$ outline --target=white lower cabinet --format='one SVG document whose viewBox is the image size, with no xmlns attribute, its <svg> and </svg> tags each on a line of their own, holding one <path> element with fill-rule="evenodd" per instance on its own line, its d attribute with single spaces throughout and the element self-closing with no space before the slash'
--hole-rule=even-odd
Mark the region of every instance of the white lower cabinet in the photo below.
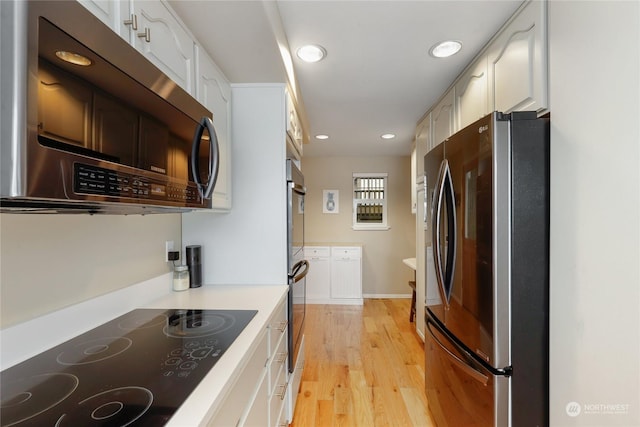
<svg viewBox="0 0 640 427">
<path fill-rule="evenodd" d="M 261 418 L 263 426 L 268 417 L 267 395 L 265 387 L 266 381 L 266 365 L 268 358 L 268 328 L 261 335 L 259 343 L 243 370 L 222 404 L 221 409 L 207 425 L 212 426 L 233 426 L 242 425 L 241 421 L 248 418 L 249 413 L 252 419 Z"/>
<path fill-rule="evenodd" d="M 300 388 L 305 361 L 305 336 L 302 334 L 296 365 L 293 373 L 289 375 L 287 391 L 287 404 L 284 412 L 280 417 L 276 425 L 279 427 L 283 426 L 286 427 L 288 423 L 292 422 L 297 399 Z"/>
<path fill-rule="evenodd" d="M 362 248 L 358 246 L 307 246 L 305 250 L 305 257 L 310 263 L 310 268 L 306 278 L 307 304 L 355 304 L 359 305 L 363 304 L 362 287 Z"/>
<path fill-rule="evenodd" d="M 345 299 L 358 300 L 362 301 L 362 288 L 361 247 L 331 247 L 331 297 L 335 299 Z"/>
<path fill-rule="evenodd" d="M 223 402 L 220 411 L 206 425 L 211 426 L 251 426 L 260 427 L 281 425 L 281 413 L 287 413 L 285 406 L 287 385 L 287 333 L 288 329 L 286 311 L 286 299 L 281 302 L 273 313 L 259 340 L 258 344 L 245 367 Z"/>
<path fill-rule="evenodd" d="M 320 246 L 318 247 L 305 247 L 304 252 L 304 257 L 309 263 L 309 271 L 306 277 L 306 294 L 307 302 L 324 303 L 331 298 L 330 287 L 329 285 L 331 278 L 330 274 L 331 250 L 330 246 Z"/>
<path fill-rule="evenodd" d="M 269 326 L 269 358 L 267 364 L 268 379 L 267 398 L 268 410 L 269 414 L 267 423 L 263 419 L 261 423 L 254 425 L 265 426 L 278 426 L 279 419 L 280 415 L 284 410 L 286 399 L 288 373 L 287 366 L 288 354 L 287 335 L 288 329 L 285 305 L 283 303 L 276 311 L 275 315 Z"/>
</svg>

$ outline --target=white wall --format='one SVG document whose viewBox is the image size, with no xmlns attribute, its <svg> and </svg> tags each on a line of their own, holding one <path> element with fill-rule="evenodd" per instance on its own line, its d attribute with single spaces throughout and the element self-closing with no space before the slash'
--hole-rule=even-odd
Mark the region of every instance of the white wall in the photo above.
<svg viewBox="0 0 640 427">
<path fill-rule="evenodd" d="M 406 295 L 412 293 L 407 282 L 415 277 L 412 271 L 402 263 L 402 259 L 415 257 L 415 217 L 411 212 L 411 157 L 369 157 L 304 157 L 302 161 L 302 170 L 304 174 L 307 193 L 305 200 L 305 242 L 363 243 L 363 294 L 368 295 Z M 357 172 L 388 173 L 388 224 L 392 229 L 385 231 L 353 231 L 352 226 L 352 193 L 353 187 L 352 174 Z M 322 206 L 323 189 L 339 189 L 339 214 L 323 214 Z"/>
<path fill-rule="evenodd" d="M 202 245 L 203 280 L 204 284 L 287 284 L 286 163 L 285 88 L 283 84 L 232 85 L 232 194 L 233 206 L 231 212 L 220 214 L 205 212 L 188 213 L 183 216 L 183 239 L 185 245 Z"/>
<path fill-rule="evenodd" d="M 640 7 L 637 1 L 620 2 L 604 1 L 551 1 L 549 9 L 551 136 L 551 353 L 550 418 L 552 426 L 640 426 L 640 411 L 640 153 Z M 567 413 L 567 407 L 574 402 L 571 408 L 580 412 Z"/>
<path fill-rule="evenodd" d="M 0 218 L 0 327 L 4 328 L 54 311 L 170 272 L 169 266 L 164 260 L 165 240 L 174 240 L 176 249 L 181 246 L 180 214 L 114 216 L 90 215 L 2 214 Z"/>
</svg>

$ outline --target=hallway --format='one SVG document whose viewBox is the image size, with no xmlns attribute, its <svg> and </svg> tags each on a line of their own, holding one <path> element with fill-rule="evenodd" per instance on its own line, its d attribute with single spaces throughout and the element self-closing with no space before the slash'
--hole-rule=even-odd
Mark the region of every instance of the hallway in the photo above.
<svg viewBox="0 0 640 427">
<path fill-rule="evenodd" d="M 424 389 L 424 356 L 423 343 L 415 331 L 415 324 L 409 322 L 410 299 L 365 299 L 364 306 L 318 305 L 308 305 L 305 325 L 306 365 L 291 427 L 321 426 L 433 426 L 427 405 Z"/>
</svg>

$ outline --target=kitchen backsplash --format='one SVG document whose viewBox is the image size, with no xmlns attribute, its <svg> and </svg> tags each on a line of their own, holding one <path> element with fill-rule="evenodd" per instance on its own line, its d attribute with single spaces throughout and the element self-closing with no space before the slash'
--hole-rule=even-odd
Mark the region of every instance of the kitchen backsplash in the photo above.
<svg viewBox="0 0 640 427">
<path fill-rule="evenodd" d="M 0 290 L 0 328 L 5 328 L 86 300 L 168 273 L 171 267 L 164 260 L 165 241 L 175 241 L 175 247 L 181 247 L 180 214 L 115 216 L 85 215 L 27 215 L 1 214 L 0 219 Z"/>
</svg>

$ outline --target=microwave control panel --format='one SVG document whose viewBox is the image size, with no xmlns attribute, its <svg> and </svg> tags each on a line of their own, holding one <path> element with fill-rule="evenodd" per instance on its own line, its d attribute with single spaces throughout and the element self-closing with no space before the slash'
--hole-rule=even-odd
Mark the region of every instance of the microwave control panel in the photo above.
<svg viewBox="0 0 640 427">
<path fill-rule="evenodd" d="M 108 196 L 137 199 L 160 200 L 195 203 L 201 203 L 201 198 L 195 186 L 184 184 L 178 184 L 123 172 L 80 163 L 74 163 L 74 192 L 82 194 Z"/>
</svg>

